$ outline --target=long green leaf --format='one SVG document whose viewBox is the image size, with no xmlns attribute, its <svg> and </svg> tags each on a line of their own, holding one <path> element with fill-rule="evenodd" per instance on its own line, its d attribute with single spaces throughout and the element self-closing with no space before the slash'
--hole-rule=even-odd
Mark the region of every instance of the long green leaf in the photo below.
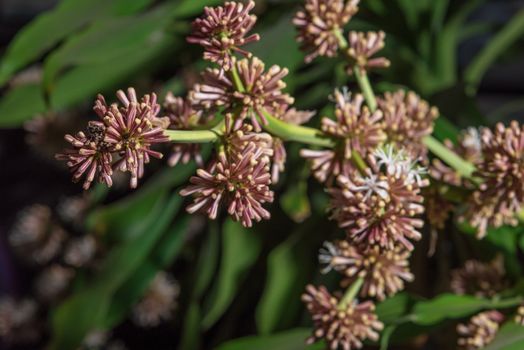
<svg viewBox="0 0 524 350">
<path fill-rule="evenodd" d="M 267 349 L 276 350 L 311 350 L 324 349 L 325 345 L 321 343 L 312 346 L 308 346 L 304 343 L 306 338 L 311 335 L 311 330 L 298 328 L 277 334 L 268 336 L 254 336 L 237 339 L 229 341 L 219 346 L 216 350 L 269 350 Z"/>
<path fill-rule="evenodd" d="M 238 289 L 241 283 L 249 269 L 255 261 L 259 254 L 261 249 L 261 242 L 259 237 L 252 231 L 248 230 L 239 224 L 228 219 L 223 227 L 222 258 L 218 275 L 218 281 L 210 296 L 207 301 L 209 306 L 208 310 L 203 319 L 202 326 L 206 329 L 210 328 L 220 317 L 226 310 L 233 300 Z"/>
<path fill-rule="evenodd" d="M 39 86 L 35 84 L 30 84 L 16 87 L 7 92 L 0 101 L 0 127 L 18 127 L 25 121 L 33 117 L 39 113 L 45 112 L 46 108 L 45 102 Z"/>
<path fill-rule="evenodd" d="M 520 350 L 524 349 L 524 331 L 523 326 L 514 322 L 512 319 L 504 324 L 498 332 L 494 340 L 486 347 L 482 349 L 486 350 Z"/>
<path fill-rule="evenodd" d="M 484 75 L 497 58 L 501 55 L 512 45 L 524 35 L 524 10 L 521 10 L 512 18 L 510 22 L 505 25 L 503 29 L 498 32 L 481 51 L 474 59 L 467 68 L 464 74 L 464 78 L 469 88 L 472 92 L 476 91 Z"/>
</svg>

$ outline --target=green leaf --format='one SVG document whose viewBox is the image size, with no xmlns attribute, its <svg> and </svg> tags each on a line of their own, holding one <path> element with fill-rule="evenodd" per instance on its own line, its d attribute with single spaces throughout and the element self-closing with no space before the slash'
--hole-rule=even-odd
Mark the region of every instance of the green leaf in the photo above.
<svg viewBox="0 0 524 350">
<path fill-rule="evenodd" d="M 521 10 L 505 25 L 503 29 L 498 32 L 472 61 L 465 71 L 464 76 L 465 81 L 470 85 L 468 87 L 471 92 L 475 92 L 483 77 L 489 68 L 501 54 L 502 54 L 512 45 L 524 35 L 524 10 Z"/>
<path fill-rule="evenodd" d="M 321 343 L 316 344 L 312 346 L 308 346 L 304 343 L 306 338 L 311 335 L 311 329 L 306 329 L 299 328 L 269 336 L 254 336 L 246 337 L 229 341 L 219 346 L 216 350 L 269 350 L 267 349 L 276 350 L 317 350 L 324 349 L 325 345 Z"/>
<path fill-rule="evenodd" d="M 376 313 L 379 319 L 386 324 L 393 324 L 398 323 L 402 316 L 407 314 L 411 305 L 414 303 L 415 299 L 407 293 L 399 293 L 392 297 L 387 299 L 376 306 Z"/>
<path fill-rule="evenodd" d="M 268 257 L 268 263 L 267 280 L 265 289 L 256 310 L 256 321 L 259 333 L 265 335 L 273 332 L 283 326 L 284 321 L 288 321 L 289 317 L 293 315 L 292 309 L 294 305 L 300 305 L 300 295 L 304 288 L 305 282 L 305 275 L 303 257 L 297 256 L 298 252 L 303 250 L 298 245 L 303 242 L 304 228 L 293 234 L 285 241 L 273 250 Z M 286 313 L 281 311 L 286 309 Z"/>
<path fill-rule="evenodd" d="M 311 209 L 307 192 L 307 185 L 306 181 L 299 181 L 298 183 L 292 184 L 282 196 L 281 195 L 280 202 L 281 206 L 284 211 L 291 219 L 297 223 L 301 223 L 311 215 Z"/>
<path fill-rule="evenodd" d="M 101 19 L 117 14 L 130 14 L 141 9 L 152 0 L 141 0 L 132 2 L 120 0 L 116 3 L 103 0 L 63 0 L 56 8 L 40 15 L 21 30 L 10 44 L 5 55 L 0 63 L 0 86 L 4 84 L 14 73 L 40 57 L 62 40 L 95 19 Z"/>
<path fill-rule="evenodd" d="M 139 50 L 149 51 L 155 48 L 165 35 L 163 30 L 172 18 L 164 5 L 145 14 L 114 19 L 109 19 L 97 21 L 88 28 L 64 43 L 45 60 L 43 79 L 45 89 L 50 92 L 58 74 L 67 68 L 78 65 L 97 64 L 111 64 L 111 62 L 120 62 L 130 56 L 134 56 Z"/>
<path fill-rule="evenodd" d="M 497 301 L 495 300 L 492 301 L 466 295 L 443 294 L 431 300 L 418 302 L 414 307 L 410 318 L 415 324 L 425 325 L 436 324 L 447 319 L 454 319 L 466 317 L 487 308 L 502 308 L 511 307 L 517 305 L 522 301 L 521 297 Z"/>
<path fill-rule="evenodd" d="M 434 135 L 438 140 L 443 141 L 447 139 L 451 140 L 453 143 L 457 142 L 458 133 L 458 129 L 446 118 L 440 115 L 436 120 L 434 126 Z"/>
<path fill-rule="evenodd" d="M 46 105 L 39 86 L 40 85 L 34 84 L 15 87 L 7 92 L 0 101 L 0 127 L 17 127 L 22 126 L 23 122 L 46 110 Z"/>
<path fill-rule="evenodd" d="M 182 0 L 175 8 L 174 14 L 179 18 L 186 17 L 195 15 L 200 14 L 205 6 L 214 6 L 222 4 L 224 2 L 221 0 Z"/>
<path fill-rule="evenodd" d="M 104 236 L 109 235 L 114 240 L 123 240 L 136 235 L 140 231 L 142 224 L 144 215 L 152 210 L 159 197 L 169 188 L 183 184 L 196 168 L 194 164 L 181 164 L 174 168 L 165 170 L 153 177 L 137 191 L 119 201 L 100 207 L 88 215 L 86 222 L 86 230 L 96 232 L 100 235 Z"/>
<path fill-rule="evenodd" d="M 201 297 L 209 286 L 214 276 L 217 267 L 219 255 L 219 231 L 216 222 L 212 222 L 206 236 L 203 246 L 200 251 L 200 256 L 195 268 L 196 274 L 196 278 L 193 296 L 193 298 L 197 299 Z"/>
<path fill-rule="evenodd" d="M 188 215 L 177 221 L 171 229 L 165 232 L 146 261 L 140 265 L 132 275 L 120 286 L 111 299 L 111 304 L 104 322 L 104 329 L 110 329 L 122 322 L 131 308 L 143 295 L 158 272 L 168 267 L 179 253 L 185 240 L 187 231 Z"/>
<path fill-rule="evenodd" d="M 226 310 L 233 300 L 238 289 L 242 281 L 260 253 L 261 247 L 260 237 L 256 236 L 252 230 L 248 230 L 240 224 L 228 219 L 223 227 L 222 254 L 222 259 L 218 275 L 218 281 L 210 296 L 207 301 L 210 306 L 202 321 L 202 326 L 206 329 L 210 328 L 220 317 Z"/>
<path fill-rule="evenodd" d="M 183 328 L 182 339 L 179 346 L 179 349 L 190 350 L 195 350 L 200 349 L 201 337 L 201 316 L 200 305 L 194 301 L 190 303 L 190 304 L 186 312 L 183 324 Z"/>
<path fill-rule="evenodd" d="M 486 350 L 522 350 L 524 347 L 524 329 L 521 325 L 516 323 L 511 320 L 504 324 L 497 333 L 495 339 L 486 347 L 482 349 Z"/>
<path fill-rule="evenodd" d="M 148 223 L 142 233 L 133 239 L 128 241 L 113 249 L 108 255 L 94 279 L 78 293 L 71 296 L 56 308 L 52 314 L 52 324 L 53 334 L 49 349 L 53 350 L 74 349 L 79 345 L 85 336 L 90 330 L 103 328 L 107 312 L 114 294 L 141 267 L 153 248 L 167 228 L 182 201 L 179 195 L 174 195 L 167 202 L 164 196 L 159 199 L 153 211 L 143 220 Z M 83 322 L 78 322 L 79 316 Z"/>
</svg>

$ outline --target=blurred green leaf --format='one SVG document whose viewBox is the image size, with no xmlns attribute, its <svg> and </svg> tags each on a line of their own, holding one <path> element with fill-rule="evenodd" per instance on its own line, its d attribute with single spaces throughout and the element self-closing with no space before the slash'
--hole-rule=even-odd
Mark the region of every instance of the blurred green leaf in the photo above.
<svg viewBox="0 0 524 350">
<path fill-rule="evenodd" d="M 46 106 L 39 85 L 33 84 L 15 87 L 7 92 L 0 101 L 0 127 L 6 128 L 11 127 L 18 127 L 22 125 L 24 121 L 33 117 L 37 114 L 46 111 Z"/>
<path fill-rule="evenodd" d="M 5 55 L 0 63 L 0 86 L 4 84 L 15 72 L 37 59 L 62 40 L 95 19 L 101 19 L 117 14 L 130 14 L 145 7 L 152 0 L 141 0 L 132 2 L 121 0 L 116 2 L 101 0 L 63 0 L 57 7 L 39 16 L 20 31 L 10 44 Z"/>
<path fill-rule="evenodd" d="M 180 251 L 186 238 L 187 227 L 189 216 L 184 216 L 175 222 L 172 228 L 165 232 L 146 261 L 140 265 L 134 273 L 117 290 L 111 300 L 111 304 L 104 322 L 104 329 L 110 329 L 122 322 L 133 305 L 137 302 L 147 289 L 157 273 L 161 270 L 166 269 L 173 261 Z"/>
<path fill-rule="evenodd" d="M 322 342 L 308 347 L 305 343 L 305 339 L 311 335 L 311 330 L 298 328 L 277 334 L 266 336 L 252 336 L 229 341 L 219 346 L 216 350 L 269 350 L 267 349 L 276 350 L 317 350 L 324 349 L 325 346 Z"/>
<path fill-rule="evenodd" d="M 246 274 L 257 258 L 261 249 L 261 244 L 260 237 L 256 236 L 254 231 L 246 229 L 240 224 L 228 219 L 223 226 L 222 239 L 222 259 L 218 275 L 218 280 L 215 284 L 210 296 L 207 299 L 208 310 L 205 315 L 202 321 L 202 326 L 206 329 L 210 328 L 220 317 L 226 310 L 233 300 L 238 289 Z"/>
<path fill-rule="evenodd" d="M 128 58 L 132 58 L 140 49 L 146 52 L 152 50 L 165 39 L 162 38 L 166 35 L 163 30 L 172 18 L 167 6 L 162 6 L 144 14 L 119 18 L 96 21 L 88 28 L 67 41 L 46 58 L 44 67 L 43 80 L 46 91 L 52 93 L 54 83 L 58 74 L 67 68 L 78 65 L 99 64 L 107 64 L 114 68 L 113 62 L 125 63 Z"/>
<path fill-rule="evenodd" d="M 282 327 L 284 322 L 293 314 L 290 309 L 294 303 L 300 301 L 300 295 L 304 287 L 306 278 L 304 269 L 303 257 L 297 256 L 298 252 L 302 250 L 298 245 L 303 241 L 304 232 L 304 225 L 270 253 L 268 259 L 268 266 L 266 286 L 256 310 L 256 323 L 260 334 L 264 335 L 269 334 Z M 281 310 L 286 310 L 285 314 Z"/>
<path fill-rule="evenodd" d="M 524 34 L 524 10 L 521 10 L 505 25 L 503 29 L 498 32 L 488 43 L 474 59 L 467 68 L 464 74 L 464 78 L 467 84 L 470 92 L 474 93 L 478 87 L 484 75 L 497 58 L 507 50 L 513 43 L 521 38 Z"/>
<path fill-rule="evenodd" d="M 86 231 L 94 231 L 101 235 L 105 236 L 109 235 L 112 240 L 122 240 L 136 235 L 142 228 L 143 217 L 152 210 L 159 197 L 169 188 L 183 184 L 196 168 L 194 164 L 181 164 L 174 168 L 166 169 L 153 177 L 135 192 L 119 201 L 98 208 L 87 216 L 86 223 Z"/>
<path fill-rule="evenodd" d="M 166 230 L 174 215 L 179 208 L 182 201 L 180 196 L 174 195 L 166 202 L 166 194 L 156 202 L 155 208 L 144 220 L 147 224 L 144 231 L 137 237 L 122 244 L 111 251 L 105 260 L 96 276 L 89 285 L 67 299 L 55 309 L 52 315 L 52 322 L 53 334 L 49 349 L 54 350 L 64 350 L 75 349 L 90 330 L 98 329 L 104 326 L 105 318 L 114 294 L 142 265 L 161 236 Z M 78 321 L 79 317 L 82 322 Z"/>
<path fill-rule="evenodd" d="M 524 349 L 524 331 L 522 325 L 515 323 L 512 319 L 503 325 L 499 330 L 494 340 L 487 346 L 482 349 L 486 350 L 520 350 Z"/>
<path fill-rule="evenodd" d="M 200 349 L 201 337 L 201 315 L 200 306 L 197 301 L 192 301 L 189 305 L 188 309 L 186 310 L 183 324 L 183 328 L 182 339 L 179 345 L 179 349 L 190 350 L 195 350 Z"/>
<path fill-rule="evenodd" d="M 195 268 L 196 274 L 196 278 L 193 296 L 196 299 L 200 298 L 209 286 L 214 276 L 217 266 L 219 255 L 219 231 L 216 222 L 210 222 L 210 228 L 206 235 L 204 243 L 201 249 L 199 259 Z"/>
<path fill-rule="evenodd" d="M 181 0 L 183 1 L 178 1 L 178 3 L 174 10 L 175 15 L 178 17 L 186 17 L 200 14 L 205 6 L 214 6 L 222 4 L 224 2 L 221 0 Z"/>
<path fill-rule="evenodd" d="M 451 140 L 451 141 L 456 144 L 459 131 L 448 119 L 440 115 L 436 120 L 434 126 L 434 130 L 433 134 L 438 140 L 443 141 L 447 139 Z"/>
<path fill-rule="evenodd" d="M 463 318 L 487 308 L 503 308 L 517 305 L 523 300 L 520 297 L 498 301 L 493 299 L 493 301 L 466 295 L 442 294 L 431 300 L 418 302 L 415 305 L 412 312 L 411 319 L 415 324 L 425 325 L 436 324 L 447 319 Z"/>
<path fill-rule="evenodd" d="M 398 323 L 402 316 L 407 315 L 410 307 L 416 300 L 416 299 L 411 296 L 407 293 L 403 292 L 404 293 L 399 293 L 394 296 L 383 301 L 377 304 L 376 309 L 376 313 L 379 319 L 386 324 L 393 324 Z"/>
<path fill-rule="evenodd" d="M 307 185 L 306 181 L 299 181 L 294 184 L 290 185 L 285 193 L 281 196 L 280 201 L 281 206 L 284 211 L 291 219 L 297 223 L 301 223 L 311 215 L 311 209 L 307 192 Z"/>
</svg>

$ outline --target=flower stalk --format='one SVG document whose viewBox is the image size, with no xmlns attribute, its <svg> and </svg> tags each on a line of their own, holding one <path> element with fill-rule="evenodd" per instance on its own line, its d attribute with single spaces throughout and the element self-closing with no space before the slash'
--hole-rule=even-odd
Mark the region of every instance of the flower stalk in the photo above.
<svg viewBox="0 0 524 350">
<path fill-rule="evenodd" d="M 350 303 L 355 299 L 361 288 L 364 282 L 364 278 L 363 277 L 359 277 L 346 291 L 344 295 L 341 299 L 337 307 L 341 310 L 345 310 Z"/>
</svg>

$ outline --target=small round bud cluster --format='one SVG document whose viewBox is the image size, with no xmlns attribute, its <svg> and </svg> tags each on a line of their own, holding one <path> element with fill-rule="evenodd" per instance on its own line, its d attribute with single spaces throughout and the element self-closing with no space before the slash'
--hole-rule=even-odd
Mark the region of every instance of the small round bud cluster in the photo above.
<svg viewBox="0 0 524 350">
<path fill-rule="evenodd" d="M 454 293 L 462 295 L 466 294 L 481 297 L 489 298 L 493 297 L 504 290 L 508 287 L 508 282 L 505 277 L 505 273 L 504 262 L 502 256 L 498 256 L 490 262 L 486 263 L 475 260 L 467 260 L 463 267 L 452 271 L 450 284 L 451 289 Z"/>
<path fill-rule="evenodd" d="M 160 110 L 155 94 L 146 95 L 138 102 L 134 88 L 129 88 L 127 94 L 120 90 L 117 95 L 121 105 L 116 104 L 108 105 L 102 95 L 98 96 L 93 109 L 102 121 L 90 121 L 85 131 L 80 131 L 74 136 L 66 134 L 65 138 L 73 147 L 57 155 L 57 159 L 66 161 L 68 166 L 73 173 L 73 181 L 78 181 L 85 176 L 83 187 L 87 190 L 95 179 L 111 187 L 113 171 L 118 170 L 131 173 L 130 187 L 136 188 L 138 180 L 144 175 L 145 164 L 149 163 L 151 157 L 162 158 L 162 154 L 151 149 L 152 144 L 167 142 L 168 138 L 163 133 L 166 125 L 164 119 L 156 117 Z"/>
<path fill-rule="evenodd" d="M 459 349 L 468 350 L 473 350 L 482 349 L 492 342 L 498 332 L 500 325 L 504 319 L 504 315 L 495 310 L 492 310 L 479 313 L 471 318 L 467 324 L 459 324 L 457 327 L 457 331 L 459 335 L 459 338 L 457 342 Z"/>
<path fill-rule="evenodd" d="M 301 49 L 308 53 L 305 58 L 306 64 L 319 56 L 336 57 L 341 44 L 342 29 L 358 11 L 359 0 L 306 0 L 303 9 L 297 12 L 293 20 L 293 22 L 298 31 L 297 40 L 301 45 Z"/>
<path fill-rule="evenodd" d="M 347 70 L 348 74 L 352 74 L 355 67 L 363 72 L 371 69 L 380 68 L 386 68 L 390 66 L 390 61 L 383 57 L 373 58 L 373 56 L 385 46 L 385 34 L 383 31 L 377 32 L 366 32 L 368 33 L 351 31 L 349 34 L 348 46 L 346 53 L 350 61 L 349 65 Z"/>
<path fill-rule="evenodd" d="M 334 350 L 340 348 L 345 350 L 358 349 L 362 348 L 363 342 L 367 339 L 376 341 L 379 337 L 379 332 L 383 329 L 383 325 L 378 319 L 374 312 L 375 308 L 374 304 L 370 301 L 360 303 L 354 302 L 341 306 L 339 298 L 331 295 L 327 289 L 322 286 L 318 288 L 308 284 L 305 292 L 302 296 L 302 300 L 306 305 L 307 309 L 311 313 L 315 328 L 311 337 L 306 340 L 309 345 L 324 338 L 329 348 Z"/>
</svg>

